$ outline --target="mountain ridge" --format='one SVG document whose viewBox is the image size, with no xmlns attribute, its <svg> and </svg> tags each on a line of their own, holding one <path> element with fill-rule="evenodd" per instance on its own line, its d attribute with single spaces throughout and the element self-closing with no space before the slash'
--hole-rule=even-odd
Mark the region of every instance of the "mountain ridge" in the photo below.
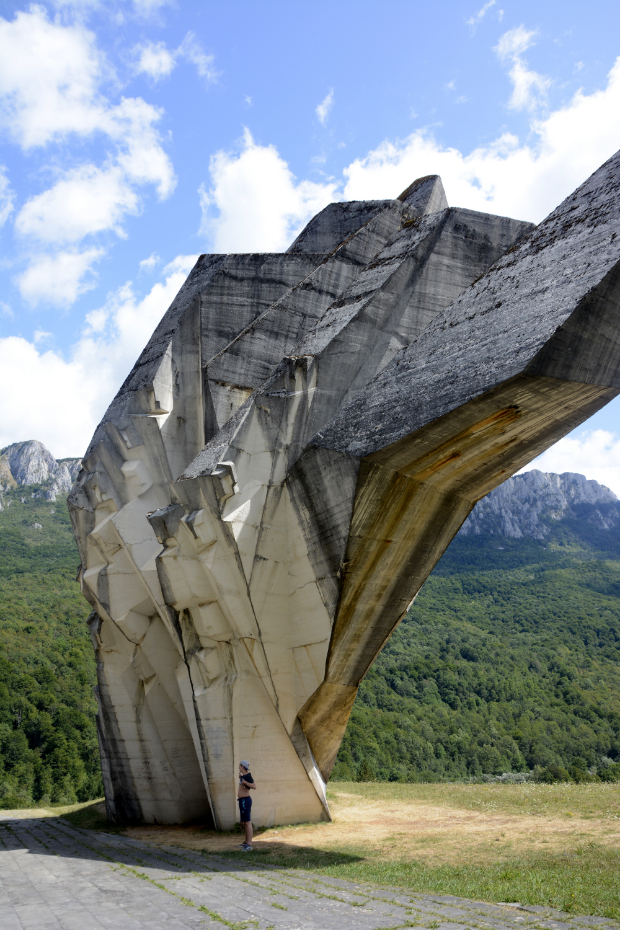
<svg viewBox="0 0 620 930">
<path fill-rule="evenodd" d="M 568 518 L 585 518 L 603 530 L 615 527 L 620 523 L 620 501 L 611 489 L 578 473 L 566 472 L 559 474 L 533 469 L 527 472 L 512 476 L 478 503 L 459 531 L 458 537 L 489 535 L 517 539 L 528 537 L 543 541 L 552 531 L 553 524 Z M 37 440 L 29 440 L 12 444 L 0 449 L 0 508 L 2 508 L 2 492 L 19 487 L 40 485 L 32 496 L 54 501 L 58 495 L 68 494 L 80 468 L 81 458 L 56 459 L 43 443 Z M 590 509 L 586 514 L 580 505 L 587 505 Z"/>
<path fill-rule="evenodd" d="M 465 522 L 458 534 L 461 538 L 466 536 L 495 535 L 513 539 L 529 537 L 542 541 L 552 533 L 553 525 L 563 520 L 578 517 L 587 520 L 602 529 L 612 529 L 620 523 L 620 502 L 614 492 L 605 486 L 578 473 L 567 472 L 560 474 L 543 472 L 536 469 L 511 477 L 479 502 Z"/>
<path fill-rule="evenodd" d="M 79 470 L 81 458 L 66 458 L 57 460 L 41 441 L 29 440 L 12 444 L 0 450 L 0 509 L 3 509 L 3 502 L 1 493 L 19 487 L 37 485 L 41 486 L 32 496 L 41 497 L 54 502 L 58 495 L 68 494 Z"/>
</svg>

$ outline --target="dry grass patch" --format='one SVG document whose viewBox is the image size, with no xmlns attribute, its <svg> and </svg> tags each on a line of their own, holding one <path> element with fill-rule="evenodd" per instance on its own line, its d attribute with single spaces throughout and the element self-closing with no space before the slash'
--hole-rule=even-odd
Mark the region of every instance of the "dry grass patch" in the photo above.
<svg viewBox="0 0 620 930">
<path fill-rule="evenodd" d="M 462 865 L 464 861 L 484 865 L 502 859 L 520 858 L 528 852 L 569 853 L 585 846 L 620 848 L 620 786 L 604 784 L 572 785 L 456 785 L 362 784 L 334 783 L 328 793 L 334 821 L 330 824 L 304 824 L 257 831 L 255 849 L 285 857 L 292 849 L 301 847 L 333 853 L 350 852 L 381 860 L 413 860 L 446 865 Z M 132 837 L 155 843 L 174 843 L 191 848 L 222 852 L 235 847 L 237 840 L 230 834 L 219 834 L 201 827 L 131 827 L 125 832 Z"/>
<path fill-rule="evenodd" d="M 567 785 L 474 785 L 440 784 L 427 785 L 334 783 L 328 791 L 334 823 L 297 825 L 258 830 L 251 859 L 290 868 L 299 868 L 354 881 L 403 887 L 407 891 L 454 895 L 477 900 L 516 902 L 549 906 L 574 914 L 591 914 L 620 919 L 620 786 L 605 784 Z M 125 834 L 156 845 L 173 845 L 238 858 L 238 833 L 219 834 L 199 826 L 162 827 L 126 827 Z M 120 829 L 107 823 L 102 804 L 90 802 L 62 813 L 76 826 L 89 829 Z M 41 813 L 23 811 L 25 817 Z"/>
</svg>

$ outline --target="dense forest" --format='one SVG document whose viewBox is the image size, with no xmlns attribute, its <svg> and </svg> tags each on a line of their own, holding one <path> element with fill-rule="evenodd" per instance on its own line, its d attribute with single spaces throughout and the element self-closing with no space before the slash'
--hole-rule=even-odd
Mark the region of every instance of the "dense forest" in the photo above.
<svg viewBox="0 0 620 930">
<path fill-rule="evenodd" d="M 617 529 L 601 531 L 587 521 L 588 505 L 581 505 L 581 518 L 562 520 L 544 540 L 458 535 L 423 588 L 410 611 L 362 683 L 332 777 L 344 779 L 436 780 L 529 771 L 541 780 L 620 780 L 620 534 Z"/>
<path fill-rule="evenodd" d="M 75 581 L 78 559 L 64 497 L 52 502 L 34 497 L 41 489 L 36 485 L 6 491 L 2 496 L 3 509 L 0 513 L 0 806 L 5 809 L 41 803 L 71 803 L 103 795 L 95 722 L 96 704 L 92 689 L 96 681 L 94 657 L 86 622 L 89 610 Z"/>
<path fill-rule="evenodd" d="M 541 780 L 620 780 L 620 527 L 602 530 L 589 520 L 587 504 L 556 524 L 545 539 L 508 539 L 496 535 L 458 536 L 426 583 L 410 611 L 362 684 L 332 777 L 336 779 L 449 780 L 528 771 Z M 41 498 L 37 484 L 3 491 L 0 515 L 0 807 L 7 808 L 43 803 L 67 803 L 102 796 L 95 722 L 95 663 L 86 621 L 89 611 L 75 580 L 78 558 L 63 496 L 52 502 Z"/>
</svg>

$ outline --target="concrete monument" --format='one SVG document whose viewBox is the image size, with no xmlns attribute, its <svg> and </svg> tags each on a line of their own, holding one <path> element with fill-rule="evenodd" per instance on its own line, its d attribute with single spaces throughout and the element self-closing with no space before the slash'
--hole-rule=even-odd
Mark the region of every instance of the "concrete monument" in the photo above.
<svg viewBox="0 0 620 930">
<path fill-rule="evenodd" d="M 360 682 L 475 502 L 617 395 L 620 388 L 620 152 L 605 164 L 539 226 L 448 206 L 439 177 L 420 178 L 395 200 L 331 204 L 314 218 L 285 254 L 202 255 L 97 428 L 69 502 L 82 559 L 81 584 L 93 608 L 90 625 L 98 662 L 99 732 L 108 812 L 113 818 L 177 824 L 199 818 L 225 830 L 235 823 L 236 762 L 247 757 L 261 788 L 254 819 L 263 824 L 329 819 L 325 789 Z"/>
</svg>

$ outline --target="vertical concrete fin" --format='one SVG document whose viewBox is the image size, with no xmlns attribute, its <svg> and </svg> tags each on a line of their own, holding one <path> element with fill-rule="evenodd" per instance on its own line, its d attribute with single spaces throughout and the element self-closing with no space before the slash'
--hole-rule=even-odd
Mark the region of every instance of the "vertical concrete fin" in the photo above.
<svg viewBox="0 0 620 930">
<path fill-rule="evenodd" d="M 173 479 L 179 477 L 205 444 L 202 376 L 201 367 L 201 334 L 200 295 L 197 295 L 190 306 L 181 317 L 171 343 L 171 367 L 172 409 L 161 426 L 162 437 L 167 454 Z"/>
<path fill-rule="evenodd" d="M 437 174 L 418 178 L 402 192 L 397 199 L 406 205 L 412 216 L 421 216 L 449 208 L 448 203 L 441 179 Z"/>
</svg>

